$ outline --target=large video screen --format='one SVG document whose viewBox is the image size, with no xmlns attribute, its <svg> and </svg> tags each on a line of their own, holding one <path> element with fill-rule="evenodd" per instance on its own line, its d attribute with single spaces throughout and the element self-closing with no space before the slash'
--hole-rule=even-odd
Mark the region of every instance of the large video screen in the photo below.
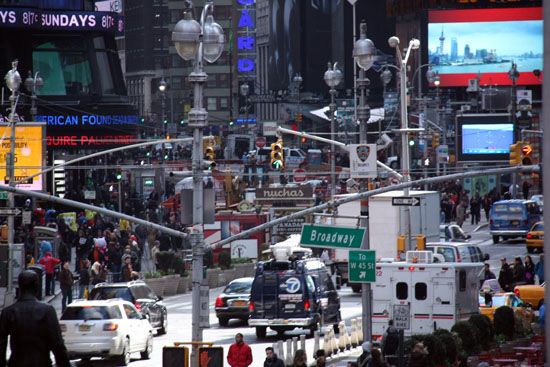
<svg viewBox="0 0 550 367">
<path fill-rule="evenodd" d="M 509 147 L 514 141 L 514 127 L 509 114 L 473 114 L 471 115 L 461 115 L 457 116 L 457 152 L 459 161 L 507 161 L 509 158 Z"/>
<path fill-rule="evenodd" d="M 541 80 L 533 74 L 533 70 L 543 68 L 543 32 L 542 7 L 527 8 L 486 9 L 464 10 L 436 10 L 428 12 L 428 59 L 440 76 L 440 86 L 467 86 L 469 80 L 481 75 L 480 85 L 512 85 L 508 75 L 512 62 L 516 63 L 520 74 L 517 83 L 521 85 L 541 84 Z"/>
</svg>

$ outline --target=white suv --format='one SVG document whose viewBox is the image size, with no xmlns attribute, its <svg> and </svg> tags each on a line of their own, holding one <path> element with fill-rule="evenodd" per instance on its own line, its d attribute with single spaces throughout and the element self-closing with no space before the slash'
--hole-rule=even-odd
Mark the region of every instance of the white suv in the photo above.
<svg viewBox="0 0 550 367">
<path fill-rule="evenodd" d="M 115 357 L 118 365 L 128 365 L 132 353 L 141 352 L 141 359 L 149 359 L 153 348 L 153 328 L 147 319 L 129 302 L 119 299 L 112 299 L 101 301 L 77 301 L 68 305 L 60 320 L 60 326 L 69 356 L 73 359 L 79 358 L 86 361 L 93 357 Z"/>
</svg>

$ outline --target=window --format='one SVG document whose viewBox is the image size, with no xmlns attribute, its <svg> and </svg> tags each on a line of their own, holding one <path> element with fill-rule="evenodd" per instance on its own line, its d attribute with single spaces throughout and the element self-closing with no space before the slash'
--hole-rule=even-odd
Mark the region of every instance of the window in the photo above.
<svg viewBox="0 0 550 367">
<path fill-rule="evenodd" d="M 233 282 L 226 287 L 223 292 L 223 293 L 228 294 L 246 294 L 251 292 L 251 287 L 252 283 L 249 281 L 244 281 L 242 282 Z"/>
<path fill-rule="evenodd" d="M 460 270 L 459 273 L 459 290 L 460 292 L 464 292 L 466 289 L 466 271 L 464 270 Z"/>
<path fill-rule="evenodd" d="M 118 307 L 114 306 L 101 306 L 81 307 L 76 306 L 72 307 L 67 307 L 60 320 L 102 320 L 117 319 L 121 319 L 122 317 L 121 313 Z"/>
<path fill-rule="evenodd" d="M 139 319 L 141 318 L 138 312 L 132 306 L 125 304 L 123 306 L 125 312 L 128 319 Z"/>
<path fill-rule="evenodd" d="M 212 88 L 218 87 L 217 86 L 217 76 L 216 74 L 212 74 L 208 76 L 207 83 L 207 87 Z"/>
<path fill-rule="evenodd" d="M 453 248 L 443 247 L 438 247 L 437 249 L 437 253 L 443 255 L 445 262 L 454 262 L 456 261 L 455 257 L 455 253 Z M 433 253 L 433 247 L 427 247 L 427 249 L 432 251 Z"/>
<path fill-rule="evenodd" d="M 217 75 L 218 79 L 218 86 L 221 88 L 225 88 L 229 86 L 229 79 L 228 74 L 219 74 Z"/>
<path fill-rule="evenodd" d="M 229 107 L 228 104 L 228 98 L 220 98 L 220 109 L 227 109 Z"/>
<path fill-rule="evenodd" d="M 211 111 L 213 110 L 217 110 L 217 99 L 214 97 L 211 97 L 207 98 L 207 110 Z"/>
<path fill-rule="evenodd" d="M 91 293 L 90 298 L 92 300 L 104 300 L 116 298 L 121 298 L 129 302 L 133 302 L 133 298 L 128 287 L 110 287 L 112 288 L 104 287 L 99 288 L 94 288 Z"/>
<path fill-rule="evenodd" d="M 404 300 L 408 299 L 408 284 L 403 282 L 400 282 L 396 284 L 396 298 L 399 300 Z"/>
<path fill-rule="evenodd" d="M 91 93 L 93 84 L 90 64 L 84 40 L 80 38 L 61 38 L 49 37 L 48 40 L 37 40 L 33 48 L 32 60 L 33 62 L 33 70 L 38 70 L 44 81 L 44 87 L 36 94 L 46 96 L 87 95 Z"/>
<path fill-rule="evenodd" d="M 170 19 L 171 23 L 176 23 L 180 20 L 183 19 L 183 12 L 180 10 L 170 10 Z"/>
<path fill-rule="evenodd" d="M 427 284 L 425 283 L 416 283 L 415 286 L 415 299 L 418 300 L 425 300 L 427 297 Z"/>
</svg>

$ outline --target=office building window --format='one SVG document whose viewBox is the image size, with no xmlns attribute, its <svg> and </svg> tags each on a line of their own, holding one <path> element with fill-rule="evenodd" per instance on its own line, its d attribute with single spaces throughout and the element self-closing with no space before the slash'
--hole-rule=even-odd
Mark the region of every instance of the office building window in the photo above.
<svg viewBox="0 0 550 367">
<path fill-rule="evenodd" d="M 213 97 L 208 97 L 207 100 L 207 110 L 217 110 L 217 98 Z"/>
<path fill-rule="evenodd" d="M 223 110 L 227 109 L 229 107 L 228 104 L 228 98 L 223 97 L 221 98 L 220 99 L 220 109 Z"/>
</svg>

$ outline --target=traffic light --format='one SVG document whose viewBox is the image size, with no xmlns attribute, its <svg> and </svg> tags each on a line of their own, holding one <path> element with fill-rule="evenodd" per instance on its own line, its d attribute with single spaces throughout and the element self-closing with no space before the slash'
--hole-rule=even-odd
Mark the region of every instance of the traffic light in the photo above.
<svg viewBox="0 0 550 367">
<path fill-rule="evenodd" d="M 432 136 L 432 147 L 438 147 L 440 144 L 440 134 L 438 133 L 434 133 Z"/>
<path fill-rule="evenodd" d="M 273 170 L 277 170 L 282 171 L 284 168 L 284 160 L 283 145 L 283 141 L 282 139 L 278 139 L 276 143 L 271 144 L 271 167 Z"/>
<path fill-rule="evenodd" d="M 121 181 L 122 179 L 122 172 L 121 170 L 117 170 L 116 175 L 116 179 L 117 181 Z"/>
<path fill-rule="evenodd" d="M 215 143 L 213 139 L 206 139 L 204 145 L 204 158 L 206 162 L 207 166 L 207 167 L 210 171 L 216 167 L 215 156 L 215 146 L 214 148 Z"/>
<path fill-rule="evenodd" d="M 522 155 L 521 148 L 521 142 L 517 142 L 515 143 L 510 145 L 509 162 L 509 164 L 513 166 L 520 165 L 521 163 L 521 153 Z"/>
<path fill-rule="evenodd" d="M 145 118 L 143 117 L 142 118 L 141 116 L 140 121 L 142 124 L 145 122 Z"/>
<path fill-rule="evenodd" d="M 524 142 L 521 148 L 521 164 L 524 165 L 530 165 L 532 164 L 532 160 L 531 155 L 533 151 L 533 150 L 532 146 Z"/>
</svg>

